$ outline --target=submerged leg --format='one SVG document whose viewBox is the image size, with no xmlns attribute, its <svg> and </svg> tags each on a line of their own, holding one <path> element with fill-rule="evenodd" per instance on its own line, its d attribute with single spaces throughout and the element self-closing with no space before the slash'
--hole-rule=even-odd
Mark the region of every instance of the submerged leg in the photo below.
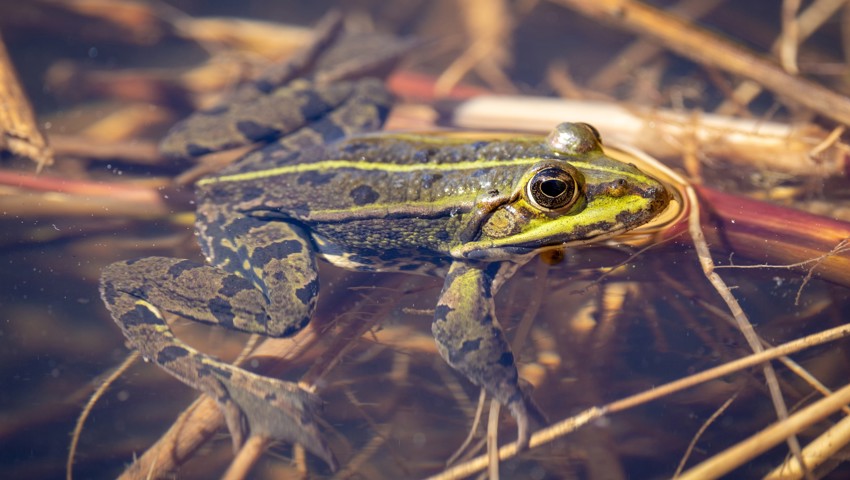
<svg viewBox="0 0 850 480">
<path fill-rule="evenodd" d="M 249 264 L 261 255 L 265 262 L 256 264 L 250 279 L 245 274 L 237 275 L 221 268 L 175 258 L 153 257 L 135 261 L 114 263 L 105 269 L 101 279 L 101 295 L 112 315 L 132 346 L 178 379 L 214 398 L 222 409 L 235 446 L 241 445 L 248 435 L 260 435 L 300 444 L 335 468 L 335 459 L 320 435 L 315 419 L 321 403 L 316 396 L 299 388 L 296 384 L 254 374 L 199 352 L 176 338 L 162 316 L 164 310 L 191 320 L 215 324 L 241 331 L 277 336 L 293 333 L 302 328 L 312 313 L 318 289 L 315 270 L 315 259 L 301 233 L 283 223 L 259 223 L 244 233 L 237 244 L 246 246 L 240 250 Z"/>
<path fill-rule="evenodd" d="M 513 272 L 515 266 L 507 263 L 488 263 L 483 269 L 460 262 L 454 262 L 449 270 L 435 313 L 432 329 L 441 356 L 454 368 L 461 372 L 474 383 L 486 389 L 495 399 L 508 408 L 518 423 L 518 442 L 520 450 L 526 448 L 530 436 L 529 417 L 540 423 L 545 423 L 545 418 L 536 406 L 519 387 L 517 370 L 512 353 L 496 317 L 493 296 L 505 278 Z"/>
</svg>

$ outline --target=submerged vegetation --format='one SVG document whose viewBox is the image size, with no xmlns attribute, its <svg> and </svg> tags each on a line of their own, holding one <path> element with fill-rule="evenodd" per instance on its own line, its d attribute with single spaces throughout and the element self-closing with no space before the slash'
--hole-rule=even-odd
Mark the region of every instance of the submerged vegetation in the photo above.
<svg viewBox="0 0 850 480">
<path fill-rule="evenodd" d="M 34 1 L 22 5 L 1 0 L 0 32 L 6 48 L 0 48 L 0 223 L 4 289 L 0 289 L 2 382 L 2 469 L 11 478 L 54 478 L 65 474 L 70 433 L 87 399 L 130 352 L 97 295 L 99 272 L 112 261 L 157 255 L 202 260 L 192 231 L 195 181 L 243 156 L 245 149 L 178 161 L 161 156 L 156 145 L 170 126 L 193 111 L 213 107 L 236 86 L 285 61 L 311 42 L 313 26 L 326 11 L 338 6 L 350 30 L 394 33 L 421 41 L 387 83 L 399 99 L 386 128 L 420 131 L 443 127 L 544 133 L 563 120 L 593 123 L 607 144 L 630 160 L 643 158 L 630 149 L 642 149 L 668 166 L 646 166 L 679 192 L 668 217 L 617 243 L 570 249 L 527 264 L 497 295 L 497 308 L 520 369 L 551 424 L 533 435 L 530 450 L 514 457 L 515 426 L 509 415 L 499 415 L 471 384 L 441 361 L 429 330 L 441 282 L 433 278 L 346 272 L 322 264 L 319 310 L 310 326 L 292 339 L 257 341 L 245 335 L 169 319 L 182 338 L 203 351 L 263 373 L 313 386 L 325 402 L 322 428 L 340 462 L 339 478 L 463 478 L 484 470 L 491 478 L 715 478 L 844 478 L 847 474 L 850 305 L 850 196 L 846 126 L 850 125 L 848 38 L 850 4 L 842 0 L 801 2 L 505 0 L 375 1 L 319 2 L 305 11 L 292 2 L 122 2 Z M 113 378 L 80 425 L 70 471 L 76 478 L 217 478 L 270 478 L 332 475 L 319 461 L 290 446 L 251 441 L 235 456 L 215 404 L 140 361 Z"/>
</svg>

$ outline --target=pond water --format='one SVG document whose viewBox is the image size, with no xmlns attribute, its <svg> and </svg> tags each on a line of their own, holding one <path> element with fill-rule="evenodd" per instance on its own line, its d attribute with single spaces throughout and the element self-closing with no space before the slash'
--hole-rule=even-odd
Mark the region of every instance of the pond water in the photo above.
<svg viewBox="0 0 850 480">
<path fill-rule="evenodd" d="M 202 260 L 191 229 L 192 188 L 171 183 L 188 165 L 108 160 L 83 161 L 69 156 L 43 172 L 44 177 L 118 186 L 128 179 L 161 193 L 160 203 L 129 202 L 91 190 L 92 204 L 69 205 L 75 198 L 16 189 L 3 179 L 0 237 L 0 477 L 22 479 L 64 477 L 71 433 L 84 405 L 106 375 L 129 356 L 123 337 L 99 298 L 98 285 L 101 269 L 114 261 L 155 255 Z M 552 423 L 750 354 L 746 341 L 730 320 L 724 304 L 703 275 L 686 234 L 629 260 L 634 248 L 603 246 L 572 250 L 555 266 L 534 259 L 497 294 L 497 311 L 514 349 L 522 377 L 533 385 L 533 396 Z M 431 318 L 442 283 L 440 279 L 393 274 L 352 273 L 322 264 L 320 306 L 310 329 L 291 341 L 270 342 L 269 352 L 246 361 L 249 368 L 315 384 L 324 404 L 322 428 L 347 478 L 420 478 L 440 473 L 471 428 L 480 392 L 441 360 L 430 336 Z M 776 417 L 758 368 L 726 376 L 598 419 L 568 435 L 503 463 L 502 478 L 669 479 L 697 432 L 727 400 L 734 399 L 698 440 L 687 465 L 694 465 L 769 425 Z M 73 134 L 112 114 L 118 107 L 81 86 L 77 97 L 45 80 L 46 72 L 59 73 L 58 59 L 73 59 L 79 67 L 134 74 L 132 68 L 180 64 L 177 58 L 202 58 L 202 50 L 168 34 L 150 44 L 114 41 L 114 33 L 98 30 L 76 39 L 71 31 L 86 21 L 52 22 L 20 15 L 1 23 L 7 45 L 39 115 L 53 123 L 47 134 Z M 73 473 L 79 479 L 116 478 L 166 431 L 198 395 L 151 364 L 136 360 L 103 394 L 87 416 L 77 447 Z M 850 288 L 797 270 L 779 269 L 719 270 L 766 343 L 776 345 L 846 323 L 850 309 Z M 211 419 L 205 425 L 216 432 L 170 475 L 179 478 L 220 477 L 233 459 L 229 435 Z M 808 349 L 793 357 L 830 389 L 843 387 L 850 369 L 847 340 Z M 290 14 L 285 2 L 253 2 L 237 13 L 230 2 L 204 4 L 186 1 L 178 5 L 196 16 L 231 15 L 309 23 L 318 19 L 317 9 Z M 520 85 L 541 81 L 545 54 L 527 47 L 540 40 L 529 24 L 551 31 L 553 4 L 535 8 L 518 28 L 517 48 L 535 58 L 517 57 Z M 240 354 L 249 336 L 172 319 L 177 335 L 198 348 L 232 362 Z M 291 446 L 279 444 L 262 456 L 248 478 L 288 478 L 298 475 Z M 794 410 L 813 401 L 812 387 L 776 363 L 786 403 Z M 788 449 L 781 444 L 734 471 L 729 478 L 758 478 L 783 461 Z M 172 119 L 167 115 L 128 137 L 153 142 Z M 515 423 L 503 410 L 498 434 L 501 444 L 515 439 Z M 432 20 L 446 14 L 446 4 L 429 11 L 421 1 L 408 5 Z M 316 478 L 332 475 L 323 463 L 308 454 L 306 464 Z M 28 163 L 12 161 L 0 165 L 4 171 L 32 172 Z M 480 455 L 488 407 L 471 450 Z M 398 7 L 400 30 L 415 30 L 404 8 Z M 733 253 L 713 244 L 715 261 L 726 264 Z M 153 100 L 136 98 L 133 102 L 160 111 Z M 841 465 L 825 479 L 850 475 Z M 828 425 L 824 421 L 804 438 L 806 442 Z M 375 2 L 357 2 L 359 7 L 380 10 Z M 439 52 L 420 61 L 438 63 Z M 27 11 L 56 12 L 45 5 Z M 392 10 L 377 17 L 391 23 Z M 628 259 L 628 266 L 603 274 Z"/>
</svg>

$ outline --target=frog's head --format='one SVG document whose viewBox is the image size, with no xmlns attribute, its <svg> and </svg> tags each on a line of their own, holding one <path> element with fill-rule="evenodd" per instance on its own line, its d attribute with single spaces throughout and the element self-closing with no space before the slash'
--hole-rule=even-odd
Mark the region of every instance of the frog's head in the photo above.
<svg viewBox="0 0 850 480">
<path fill-rule="evenodd" d="M 580 123 L 565 123 L 558 126 L 546 139 L 550 155 L 541 156 L 537 163 L 520 175 L 509 195 L 479 199 L 465 233 L 467 237 L 452 253 L 458 257 L 489 261 L 510 260 L 552 249 L 597 242 L 644 224 L 664 210 L 669 201 L 669 194 L 664 185 L 632 165 L 615 160 L 604 154 L 598 132 L 592 126 Z"/>
</svg>

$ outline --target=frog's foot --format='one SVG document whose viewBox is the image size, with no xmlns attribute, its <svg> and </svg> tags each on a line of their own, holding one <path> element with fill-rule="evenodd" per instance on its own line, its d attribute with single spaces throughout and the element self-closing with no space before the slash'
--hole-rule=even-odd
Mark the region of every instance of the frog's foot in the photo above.
<svg viewBox="0 0 850 480">
<path fill-rule="evenodd" d="M 258 435 L 301 445 L 308 451 L 325 461 L 332 472 L 337 470 L 337 461 L 320 433 L 316 422 L 323 403 L 319 397 L 302 389 L 297 384 L 254 374 L 229 365 L 204 361 L 198 371 L 203 390 L 215 399 L 223 412 L 227 426 L 233 438 L 234 450 L 238 449 L 249 436 Z"/>
<path fill-rule="evenodd" d="M 545 415 L 536 403 L 531 397 L 528 389 L 519 387 L 516 394 L 508 401 L 507 406 L 512 415 L 517 423 L 517 450 L 521 452 L 528 448 L 531 434 L 531 421 L 538 427 L 543 427 L 549 423 Z"/>
<path fill-rule="evenodd" d="M 482 387 L 501 404 L 508 408 L 518 423 L 518 450 L 527 448 L 530 437 L 530 424 L 532 420 L 543 425 L 547 423 L 544 415 L 519 384 L 518 373 L 513 354 L 496 317 L 493 296 L 494 289 L 517 267 L 507 262 L 487 264 L 484 268 L 457 261 L 450 266 L 435 313 L 432 329 L 439 353 L 454 368 L 462 373 L 474 383 Z"/>
</svg>

